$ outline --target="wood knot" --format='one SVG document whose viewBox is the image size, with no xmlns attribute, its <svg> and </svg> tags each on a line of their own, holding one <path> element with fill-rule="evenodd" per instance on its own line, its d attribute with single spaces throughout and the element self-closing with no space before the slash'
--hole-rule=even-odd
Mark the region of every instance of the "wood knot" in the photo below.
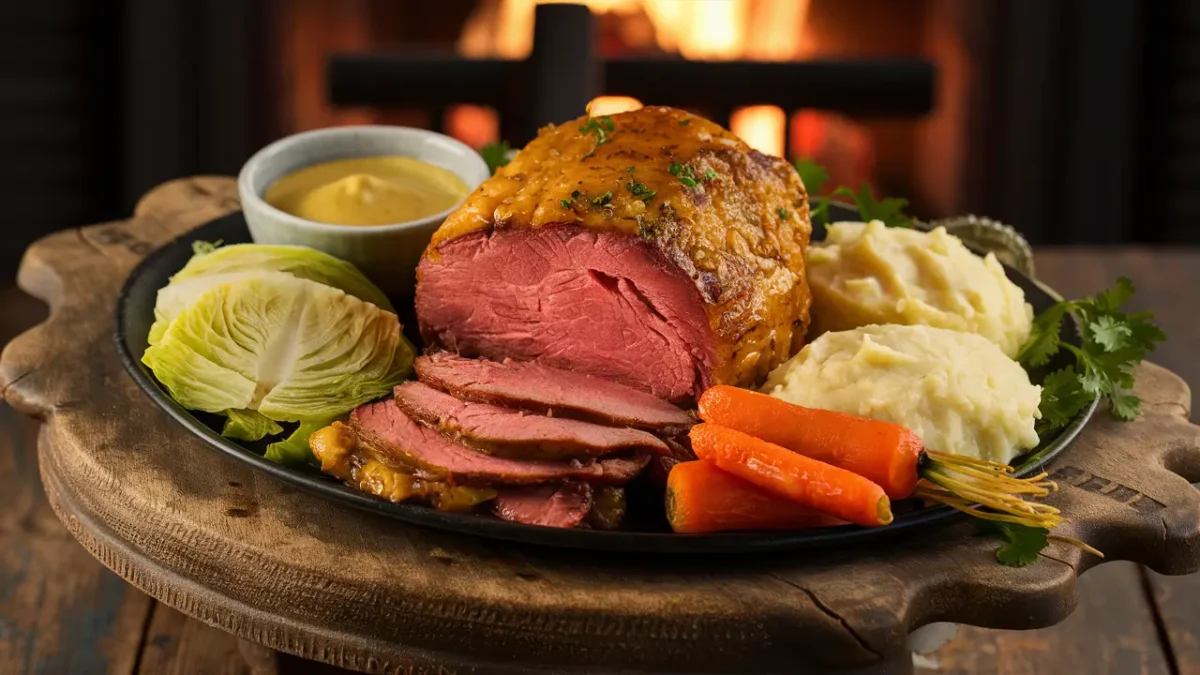
<svg viewBox="0 0 1200 675">
<path fill-rule="evenodd" d="M 251 510 L 242 508 L 230 508 L 226 509 L 226 516 L 238 518 L 244 518 L 252 516 L 253 514 Z"/>
</svg>

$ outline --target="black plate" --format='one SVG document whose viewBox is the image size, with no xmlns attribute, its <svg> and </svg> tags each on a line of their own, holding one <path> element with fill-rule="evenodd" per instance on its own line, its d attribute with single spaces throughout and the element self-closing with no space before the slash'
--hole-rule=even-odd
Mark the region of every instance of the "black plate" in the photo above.
<svg viewBox="0 0 1200 675">
<path fill-rule="evenodd" d="M 664 531 L 618 531 L 568 530 L 510 523 L 485 515 L 444 513 L 425 506 L 393 503 L 358 492 L 315 470 L 284 467 L 261 457 L 262 448 L 253 444 L 243 445 L 220 436 L 218 417 L 186 410 L 171 399 L 140 360 L 145 350 L 157 292 L 191 258 L 193 241 L 222 241 L 228 244 L 251 241 L 241 212 L 205 224 L 152 253 L 131 273 L 120 294 L 116 308 L 115 341 L 124 366 L 149 397 L 188 430 L 225 454 L 298 488 L 323 497 L 409 523 L 497 539 L 567 548 L 664 553 L 696 553 L 795 550 L 873 542 L 960 516 L 947 506 L 896 514 L 896 520 L 888 527 L 870 528 L 849 525 L 785 533 L 734 533 L 683 535 Z M 1017 461 L 1018 473 L 1030 474 L 1059 453 L 1074 439 L 1095 410 L 1096 400 L 1069 426 Z M 1039 313 L 1055 301 L 1050 290 L 1006 267 L 1009 278 L 1024 290 L 1027 299 Z M 835 207 L 834 218 L 854 219 L 856 214 Z M 415 324 L 411 317 L 402 317 L 408 333 Z M 411 307 L 411 300 L 395 303 L 397 307 Z M 1049 364 L 1049 369 L 1064 366 L 1064 362 Z M 1073 324 L 1064 332 L 1073 334 Z"/>
</svg>

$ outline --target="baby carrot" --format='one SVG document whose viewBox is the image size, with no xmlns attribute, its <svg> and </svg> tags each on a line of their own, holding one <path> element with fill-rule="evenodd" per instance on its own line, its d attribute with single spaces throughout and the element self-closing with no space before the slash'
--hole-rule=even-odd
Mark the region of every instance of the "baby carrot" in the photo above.
<svg viewBox="0 0 1200 675">
<path fill-rule="evenodd" d="M 908 428 L 888 422 L 837 412 L 801 407 L 761 393 L 726 385 L 717 385 L 704 392 L 698 402 L 700 416 L 704 421 L 728 427 L 855 473 L 881 486 L 891 499 L 901 499 L 910 496 L 918 482 L 918 464 L 923 448 L 920 438 Z"/>
<path fill-rule="evenodd" d="M 865 526 L 886 525 L 892 521 L 890 502 L 882 488 L 863 477 L 851 472 L 805 456 L 736 430 L 710 423 L 702 423 L 693 427 L 689 434 L 695 454 L 701 459 L 711 461 L 721 469 L 737 476 L 763 489 L 807 507 Z"/>
<path fill-rule="evenodd" d="M 698 401 L 700 416 L 705 422 L 731 428 L 805 456 L 860 475 L 879 485 L 892 500 L 915 496 L 925 500 L 945 504 L 979 518 L 1011 522 L 1049 529 L 1061 522 L 1059 511 L 1050 505 L 1029 501 L 1026 497 L 1044 497 L 1057 486 L 1044 473 L 1024 478 L 1014 477 L 1012 467 L 972 457 L 926 451 L 917 435 L 901 425 L 854 415 L 799 406 L 762 394 L 721 384 L 706 391 Z"/>
<path fill-rule="evenodd" d="M 678 463 L 672 468 L 667 480 L 666 513 L 672 529 L 678 533 L 700 533 L 735 530 L 794 530 L 842 524 L 839 519 L 805 507 L 766 491 L 738 477 L 724 471 L 711 462 L 701 460 Z"/>
</svg>

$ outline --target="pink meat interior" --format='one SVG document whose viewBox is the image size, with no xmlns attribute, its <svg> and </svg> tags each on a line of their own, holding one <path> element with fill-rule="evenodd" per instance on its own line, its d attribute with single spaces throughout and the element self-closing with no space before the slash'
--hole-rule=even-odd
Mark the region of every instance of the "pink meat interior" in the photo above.
<svg viewBox="0 0 1200 675">
<path fill-rule="evenodd" d="M 468 356 L 529 361 L 621 382 L 673 401 L 688 401 L 707 386 L 715 357 L 713 341 L 702 299 L 693 282 L 636 236 L 567 226 L 473 233 L 442 245 L 437 261 L 428 257 L 421 263 L 415 303 L 425 341 Z"/>
</svg>

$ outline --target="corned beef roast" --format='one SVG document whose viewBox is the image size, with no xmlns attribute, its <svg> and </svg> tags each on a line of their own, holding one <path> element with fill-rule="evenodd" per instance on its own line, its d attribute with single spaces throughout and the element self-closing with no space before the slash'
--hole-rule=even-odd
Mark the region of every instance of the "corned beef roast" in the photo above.
<svg viewBox="0 0 1200 675">
<path fill-rule="evenodd" d="M 671 451 L 662 440 L 647 432 L 628 428 L 609 427 L 484 403 L 463 401 L 420 382 L 407 382 L 395 387 L 395 402 L 408 417 L 468 446 L 499 457 L 532 458 L 576 458 L 606 455 L 624 451 L 639 451 L 670 455 Z"/>
<path fill-rule="evenodd" d="M 446 352 L 437 352 L 419 357 L 414 361 L 414 369 L 421 381 L 449 393 L 462 400 L 509 406 L 530 411 L 618 426 L 631 427 L 671 436 L 683 435 L 696 422 L 690 413 L 643 391 L 591 376 L 549 367 L 537 362 L 493 361 L 463 358 Z"/>
<path fill-rule="evenodd" d="M 569 528 L 579 526 L 593 509 L 593 490 L 589 484 L 581 481 L 570 480 L 563 483 L 506 489 L 501 491 L 492 504 L 493 513 L 503 519 L 526 524 Z"/>
<path fill-rule="evenodd" d="M 811 231 L 805 187 L 787 161 L 759 153 L 716 124 L 671 108 L 652 107 L 602 118 L 587 118 L 546 128 L 505 167 L 479 187 L 438 229 L 418 268 L 416 309 L 425 342 L 465 356 L 527 361 L 623 383 L 675 402 L 690 402 L 709 385 L 720 383 L 753 386 L 802 345 L 810 301 L 803 259 Z"/>
<path fill-rule="evenodd" d="M 375 456 L 396 467 L 404 467 L 450 484 L 479 486 L 522 485 L 579 479 L 598 484 L 626 484 L 648 464 L 649 456 L 644 454 L 569 460 L 521 460 L 497 457 L 479 452 L 443 435 L 437 430 L 415 422 L 390 399 L 361 406 L 351 414 L 349 428 L 356 445 L 370 449 Z"/>
</svg>

